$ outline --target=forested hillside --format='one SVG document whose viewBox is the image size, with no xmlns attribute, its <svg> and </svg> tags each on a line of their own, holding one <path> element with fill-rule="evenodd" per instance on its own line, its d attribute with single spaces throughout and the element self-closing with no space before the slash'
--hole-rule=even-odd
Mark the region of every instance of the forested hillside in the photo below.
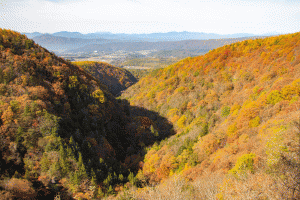
<svg viewBox="0 0 300 200">
<path fill-rule="evenodd" d="M 300 199 L 299 179 L 300 159 L 299 141 L 300 137 L 300 98 L 300 33 L 285 35 L 261 39 L 243 41 L 218 48 L 204 55 L 193 58 L 188 58 L 166 68 L 156 70 L 128 89 L 121 97 L 128 100 L 132 106 L 136 106 L 157 112 L 173 124 L 176 135 L 170 137 L 148 149 L 143 162 L 143 167 L 139 171 L 137 178 L 140 185 L 144 185 L 143 189 L 127 192 L 122 196 L 149 199 Z M 159 184 L 154 188 L 148 186 Z"/>
<path fill-rule="evenodd" d="M 300 33 L 239 42 L 213 50 L 202 56 L 186 59 L 163 69 L 155 70 L 130 87 L 119 98 L 115 98 L 109 85 L 102 73 L 118 73 L 113 76 L 131 80 L 128 74 L 100 63 L 88 62 L 73 64 L 51 53 L 19 33 L 0 28 L 0 199 L 181 199 L 300 199 L 299 179 L 300 175 L 300 109 Z M 104 71 L 99 70 L 99 64 Z"/>
<path fill-rule="evenodd" d="M 116 96 L 120 94 L 120 92 L 124 90 L 132 85 L 137 82 L 137 80 L 130 72 L 125 69 L 113 66 L 107 63 L 102 62 L 84 61 L 80 61 L 78 62 L 74 62 L 72 63 L 78 66 L 79 66 L 85 70 L 98 80 L 103 84 L 107 86 L 109 91 L 114 95 Z"/>
<path fill-rule="evenodd" d="M 139 116 L 144 112 L 163 123 L 164 119 L 153 112 L 138 108 L 130 107 L 128 102 L 116 99 L 102 83 L 82 68 L 54 55 L 19 33 L 10 30 L 0 29 L 0 147 L 0 199 L 52 199 L 56 198 L 67 199 L 79 198 L 84 199 L 99 198 L 115 193 L 116 185 L 122 185 L 134 178 L 133 173 L 139 168 L 139 161 L 143 160 L 144 146 L 153 144 L 156 140 L 163 139 L 170 134 L 170 124 L 165 123 L 166 131 L 154 125 L 150 118 Z"/>
</svg>

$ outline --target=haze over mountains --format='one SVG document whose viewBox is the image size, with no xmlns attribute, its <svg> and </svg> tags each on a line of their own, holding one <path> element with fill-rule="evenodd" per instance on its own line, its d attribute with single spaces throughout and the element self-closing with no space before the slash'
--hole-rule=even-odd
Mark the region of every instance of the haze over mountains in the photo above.
<svg viewBox="0 0 300 200">
<path fill-rule="evenodd" d="M 94 44 L 86 45 L 77 49 L 70 50 L 69 52 L 76 53 L 84 52 L 87 53 L 91 53 L 95 51 L 99 52 L 102 51 L 107 51 L 111 52 L 120 51 L 132 51 L 153 50 L 158 51 L 165 50 L 163 51 L 174 50 L 196 50 L 202 49 L 208 51 L 215 48 L 222 46 L 226 44 L 231 44 L 231 43 L 249 39 L 248 37 L 246 38 L 223 39 L 198 40 L 194 40 L 172 41 L 150 42 L 120 42 L 101 44 Z M 257 38 L 259 37 L 254 37 Z"/>
<path fill-rule="evenodd" d="M 207 51 L 221 46 L 225 44 L 228 44 L 248 38 L 253 37 L 257 37 L 257 35 L 244 33 L 221 35 L 212 33 L 184 32 L 153 33 L 149 34 L 129 34 L 119 33 L 115 34 L 108 32 L 100 32 L 84 34 L 77 32 L 71 32 L 64 31 L 51 34 L 43 34 L 38 32 L 28 33 L 24 33 L 28 38 L 32 39 L 37 43 L 46 48 L 57 53 L 90 53 L 96 51 L 108 51 L 113 52 L 122 50 L 122 51 L 159 50 L 168 50 L 187 49 L 191 50 L 198 49 L 206 49 Z M 267 35 L 273 35 L 277 33 L 272 33 L 268 34 L 262 35 L 260 37 Z M 224 39 L 223 41 L 219 41 L 219 39 Z M 209 39 L 209 43 L 205 41 Z M 236 38 L 240 38 L 237 41 Z"/>
<path fill-rule="evenodd" d="M 60 52 L 70 50 L 79 48 L 89 44 L 101 44 L 109 42 L 112 42 L 105 39 L 99 39 L 101 38 L 95 39 L 87 39 L 77 38 L 67 37 L 55 36 L 48 34 L 43 34 L 33 37 L 34 41 L 54 51 Z"/>
<path fill-rule="evenodd" d="M 125 40 L 132 41 L 168 41 L 191 40 L 205 40 L 210 39 L 233 38 L 247 37 L 258 36 L 264 36 L 275 35 L 278 33 L 271 33 L 259 35 L 255 34 L 241 33 L 222 35 L 213 33 L 193 32 L 189 32 L 185 31 L 181 32 L 154 33 L 144 34 L 132 34 L 118 33 L 114 34 L 109 32 L 100 32 L 84 34 L 77 32 L 60 31 L 62 32 L 57 32 L 49 35 L 55 36 L 66 37 L 70 38 L 93 39 L 100 39 L 98 38 L 107 39 L 115 39 L 123 41 Z M 43 33 L 35 32 L 33 33 L 24 33 L 27 37 L 31 39 L 35 37 L 43 35 Z"/>
</svg>

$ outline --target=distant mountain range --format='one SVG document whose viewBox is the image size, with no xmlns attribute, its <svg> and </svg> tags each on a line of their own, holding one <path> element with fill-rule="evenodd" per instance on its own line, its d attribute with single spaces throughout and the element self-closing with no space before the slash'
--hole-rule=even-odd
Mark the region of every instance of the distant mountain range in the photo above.
<svg viewBox="0 0 300 200">
<path fill-rule="evenodd" d="M 77 49 L 70 50 L 66 52 L 73 53 L 91 53 L 95 51 L 102 52 L 114 52 L 122 50 L 123 51 L 131 52 L 145 50 L 165 51 L 176 50 L 200 50 L 208 51 L 219 47 L 228 44 L 253 38 L 263 38 L 263 36 L 256 37 L 246 37 L 242 38 L 224 39 L 220 39 L 198 40 L 194 40 L 172 41 L 150 42 L 120 42 L 101 44 L 94 44 L 86 45 Z"/>
<path fill-rule="evenodd" d="M 58 52 L 62 52 L 65 51 L 79 48 L 85 46 L 89 44 L 100 44 L 109 43 L 113 42 L 111 40 L 101 39 L 89 39 L 75 38 L 56 36 L 48 34 L 43 34 L 33 37 L 32 39 L 37 43 L 44 47 L 46 47 L 50 50 Z"/>
<path fill-rule="evenodd" d="M 127 51 L 151 49 L 164 50 L 174 50 L 174 48 L 179 49 L 185 48 L 186 49 L 208 49 L 198 44 L 205 44 L 207 40 L 211 40 L 228 39 L 226 41 L 236 40 L 236 38 L 242 38 L 246 39 L 251 37 L 276 35 L 278 33 L 273 33 L 261 35 L 257 35 L 244 33 L 222 35 L 211 33 L 185 32 L 152 33 L 150 34 L 115 34 L 108 32 L 100 32 L 84 34 L 77 32 L 71 32 L 64 31 L 51 34 L 43 34 L 38 32 L 30 33 L 24 33 L 28 38 L 32 39 L 37 43 L 46 48 L 57 53 L 66 52 L 88 52 L 97 50 L 108 51 L 127 50 Z M 221 45 L 213 45 L 215 49 Z M 219 43 L 223 45 L 223 42 Z M 167 44 L 167 47 L 163 46 Z M 212 41 L 207 42 L 211 43 Z"/>
<path fill-rule="evenodd" d="M 78 32 L 74 32 L 62 31 L 63 32 L 58 32 L 48 35 L 63 37 L 71 38 L 92 39 L 98 39 L 119 40 L 124 41 L 122 40 L 133 41 L 169 41 L 192 40 L 205 40 L 210 39 L 233 38 L 247 37 L 258 36 L 263 36 L 278 35 L 278 33 L 272 33 L 257 35 L 259 34 L 254 34 L 242 33 L 222 35 L 212 33 L 194 32 L 186 32 L 188 31 L 180 32 L 155 33 L 145 34 L 132 34 L 118 33 L 114 34 L 109 32 L 100 32 L 84 34 Z M 32 33 L 24 33 L 27 37 L 31 39 L 35 37 L 43 35 L 44 34 L 37 32 Z"/>
</svg>

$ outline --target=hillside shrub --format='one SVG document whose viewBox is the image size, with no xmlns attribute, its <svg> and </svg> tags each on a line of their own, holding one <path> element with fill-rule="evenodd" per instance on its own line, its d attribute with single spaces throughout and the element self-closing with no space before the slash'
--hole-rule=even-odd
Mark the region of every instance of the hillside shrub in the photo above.
<svg viewBox="0 0 300 200">
<path fill-rule="evenodd" d="M 235 165 L 228 173 L 231 174 L 236 174 L 243 173 L 247 170 L 250 170 L 253 174 L 254 170 L 253 165 L 254 161 L 252 160 L 257 156 L 253 153 L 249 153 L 251 154 L 245 154 L 241 156 L 237 159 L 237 161 Z"/>
<path fill-rule="evenodd" d="M 231 108 L 228 106 L 224 106 L 223 108 L 222 106 L 221 115 L 223 117 L 227 117 L 230 113 Z"/>
<path fill-rule="evenodd" d="M 249 121 L 249 127 L 258 127 L 260 123 L 260 119 L 258 115 L 257 117 L 256 117 L 253 119 Z"/>
<path fill-rule="evenodd" d="M 199 71 L 195 71 L 197 72 L 194 72 L 193 76 L 196 77 L 199 75 Z"/>
<path fill-rule="evenodd" d="M 239 110 L 241 107 L 240 105 L 236 104 L 235 104 L 231 107 L 230 112 L 232 115 L 233 116 L 237 115 Z"/>
<path fill-rule="evenodd" d="M 177 122 L 178 127 L 180 128 L 184 128 L 185 127 L 185 123 L 187 119 L 188 118 L 184 115 L 182 115 Z"/>
<path fill-rule="evenodd" d="M 234 135 L 237 130 L 236 123 L 233 123 L 235 124 L 230 125 L 227 130 L 227 134 L 229 137 L 233 137 Z"/>
<path fill-rule="evenodd" d="M 279 91 L 277 90 L 273 90 L 267 97 L 267 103 L 272 104 L 274 105 L 282 100 L 282 97 Z"/>
</svg>

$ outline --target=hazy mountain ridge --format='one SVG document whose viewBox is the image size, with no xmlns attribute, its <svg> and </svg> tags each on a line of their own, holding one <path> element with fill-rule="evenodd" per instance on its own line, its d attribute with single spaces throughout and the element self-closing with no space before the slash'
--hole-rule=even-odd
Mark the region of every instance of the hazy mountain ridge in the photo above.
<svg viewBox="0 0 300 200">
<path fill-rule="evenodd" d="M 72 38 L 91 39 L 100 39 L 98 38 L 107 39 L 113 39 L 133 41 L 169 41 L 192 40 L 205 40 L 210 39 L 233 38 L 245 37 L 262 36 L 266 36 L 275 35 L 278 33 L 262 34 L 261 35 L 257 34 L 240 33 L 234 34 L 220 34 L 197 32 L 186 32 L 188 31 L 180 32 L 155 33 L 143 34 L 132 34 L 118 33 L 100 32 L 84 34 L 77 32 L 60 31 L 62 32 L 57 32 L 49 35 Z M 36 36 L 43 34 L 41 33 L 36 32 L 32 33 L 23 33 L 31 39 Z"/>
<path fill-rule="evenodd" d="M 42 46 L 47 47 L 47 49 L 54 51 L 61 52 L 65 51 L 79 48 L 89 44 L 101 44 L 109 42 L 113 42 L 105 39 L 91 39 L 73 38 L 67 37 L 55 36 L 48 34 L 45 34 L 41 35 L 34 37 L 33 38 L 34 41 Z"/>
<path fill-rule="evenodd" d="M 256 36 L 253 34 L 240 34 L 222 35 L 205 33 L 187 32 L 152 33 L 150 34 L 114 34 L 105 32 L 101 33 L 96 33 L 82 34 L 78 32 L 71 32 L 64 31 L 51 34 L 31 33 L 24 33 L 32 38 L 35 42 L 52 51 L 59 53 L 71 53 L 75 54 L 80 53 L 87 53 L 89 54 L 95 51 L 107 53 L 112 53 L 120 50 L 134 52 L 142 50 L 180 50 L 187 49 L 191 50 L 202 49 L 209 50 L 226 44 L 223 40 L 230 44 L 233 41 L 240 41 L 242 37 L 244 39 L 251 37 L 265 37 L 263 36 Z"/>
<path fill-rule="evenodd" d="M 150 50 L 154 50 L 158 51 L 163 50 L 186 50 L 184 49 L 191 50 L 200 49 L 204 51 L 208 51 L 215 48 L 228 44 L 235 42 L 250 39 L 248 38 L 236 38 L 232 39 L 221 39 L 199 40 L 191 40 L 175 41 L 153 42 L 119 42 L 103 44 L 100 45 L 96 44 L 87 45 L 83 47 L 77 49 L 66 51 L 68 52 L 75 53 L 84 52 L 91 53 L 95 51 L 101 52 L 102 51 L 108 51 L 112 52 L 119 51 L 133 51 Z M 258 36 L 253 38 L 259 38 Z"/>
</svg>

